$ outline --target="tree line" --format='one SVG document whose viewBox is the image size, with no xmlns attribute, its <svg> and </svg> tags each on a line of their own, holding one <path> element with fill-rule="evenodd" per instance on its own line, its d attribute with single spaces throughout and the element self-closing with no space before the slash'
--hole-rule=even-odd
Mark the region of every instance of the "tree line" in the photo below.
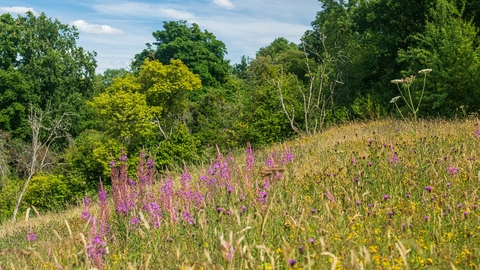
<svg viewBox="0 0 480 270">
<path fill-rule="evenodd" d="M 480 107 L 480 52 L 479 47 L 480 5 L 478 1 L 452 0 L 393 1 L 389 0 L 320 0 L 321 7 L 308 30 L 296 44 L 280 36 L 267 46 L 259 49 L 254 57 L 243 56 L 240 63 L 232 65 L 225 57 L 228 48 L 214 34 L 186 21 L 165 21 L 161 29 L 153 33 L 153 42 L 134 56 L 129 69 L 110 69 L 101 74 L 95 74 L 96 65 L 95 52 L 88 52 L 76 44 L 79 34 L 77 29 L 41 14 L 37 16 L 30 12 L 15 18 L 9 14 L 0 15 L 0 219 L 12 216 L 14 209 L 22 211 L 30 205 L 47 210 L 60 208 L 97 189 L 99 177 L 108 183 L 109 160 L 125 150 L 133 166 L 141 149 L 146 149 L 155 159 L 160 170 L 171 169 L 184 163 L 202 163 L 217 147 L 223 150 L 243 148 L 248 142 L 258 147 L 293 138 L 316 134 L 330 125 L 356 119 L 368 119 L 409 114 L 408 103 L 400 98 L 394 106 L 389 102 L 400 93 L 391 80 L 408 77 L 425 68 L 431 69 L 424 89 L 419 79 L 412 82 L 412 104 L 422 97 L 418 113 L 422 117 L 453 117 L 477 114 Z"/>
</svg>

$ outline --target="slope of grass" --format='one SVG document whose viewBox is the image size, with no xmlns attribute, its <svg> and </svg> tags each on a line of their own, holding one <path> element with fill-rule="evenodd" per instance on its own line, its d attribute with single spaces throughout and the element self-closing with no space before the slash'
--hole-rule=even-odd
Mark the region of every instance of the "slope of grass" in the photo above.
<svg viewBox="0 0 480 270">
<path fill-rule="evenodd" d="M 285 143 L 260 151 L 249 151 L 236 157 L 222 152 L 204 167 L 193 167 L 163 175 L 158 175 L 147 157 L 141 159 L 136 176 L 126 176 L 124 156 L 112 167 L 113 189 L 105 198 L 85 200 L 83 206 L 66 213 L 32 217 L 15 225 L 3 224 L 0 233 L 0 266 L 4 269 L 67 269 L 87 268 L 122 269 L 336 269 L 478 269 L 480 265 L 480 216 L 478 190 L 480 178 L 480 136 L 476 119 L 457 121 L 420 121 L 414 134 L 412 124 L 395 120 L 384 120 L 365 123 L 354 123 L 332 128 L 319 135 Z M 36 239 L 28 242 L 26 235 L 35 233 Z"/>
</svg>

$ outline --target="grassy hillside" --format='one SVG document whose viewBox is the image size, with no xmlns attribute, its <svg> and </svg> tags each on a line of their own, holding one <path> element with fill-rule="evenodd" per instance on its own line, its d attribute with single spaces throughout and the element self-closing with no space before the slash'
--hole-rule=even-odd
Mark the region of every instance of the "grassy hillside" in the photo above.
<svg viewBox="0 0 480 270">
<path fill-rule="evenodd" d="M 0 269 L 75 269 L 79 268 L 130 269 L 345 269 L 478 269 L 480 264 L 480 212 L 478 208 L 480 172 L 480 127 L 476 119 L 454 121 L 420 121 L 415 131 L 413 124 L 395 120 L 384 120 L 366 123 L 354 123 L 332 128 L 319 135 L 285 143 L 261 151 L 249 150 L 238 156 L 221 153 L 202 167 L 185 167 L 184 172 L 171 172 L 166 175 L 156 174 L 147 155 L 137 168 L 138 176 L 126 176 L 124 156 L 112 163 L 113 189 L 97 198 L 85 199 L 83 205 L 62 214 L 32 214 L 15 225 L 3 224 L 0 230 Z"/>
</svg>

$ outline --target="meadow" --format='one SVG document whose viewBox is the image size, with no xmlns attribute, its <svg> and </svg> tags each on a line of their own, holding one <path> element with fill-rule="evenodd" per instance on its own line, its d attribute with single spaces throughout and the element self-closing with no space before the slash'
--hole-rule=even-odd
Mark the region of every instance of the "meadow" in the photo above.
<svg viewBox="0 0 480 270">
<path fill-rule="evenodd" d="M 101 185 L 97 196 L 87 197 L 76 207 L 60 213 L 39 213 L 33 208 L 14 225 L 7 222 L 0 226 L 0 269 L 305 269 L 480 269 L 480 217 L 478 184 L 480 180 L 480 124 L 476 118 L 452 120 L 421 120 L 417 123 L 391 119 L 346 124 L 330 128 L 318 135 L 294 140 L 259 150 L 247 146 L 244 151 L 236 153 L 219 151 L 209 164 L 190 165 L 160 173 L 155 168 L 154 160 L 144 151 L 138 158 L 122 155 L 111 160 L 111 187 Z M 138 159 L 137 168 L 127 168 L 128 159 Z"/>
</svg>

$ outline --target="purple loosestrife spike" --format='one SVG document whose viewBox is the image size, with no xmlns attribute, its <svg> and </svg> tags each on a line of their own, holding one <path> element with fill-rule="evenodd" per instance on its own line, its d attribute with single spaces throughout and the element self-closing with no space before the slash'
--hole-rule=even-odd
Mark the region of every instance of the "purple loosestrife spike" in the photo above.
<svg viewBox="0 0 480 270">
<path fill-rule="evenodd" d="M 142 151 L 141 151 L 139 156 L 141 156 L 139 157 L 143 159 L 146 158 L 146 155 L 144 147 L 142 147 Z"/>
<path fill-rule="evenodd" d="M 275 168 L 274 167 L 274 163 L 273 158 L 270 157 L 266 160 L 265 165 L 271 169 Z"/>
<path fill-rule="evenodd" d="M 91 217 L 90 212 L 86 211 L 83 211 L 81 217 L 82 215 L 82 219 L 86 221 L 88 221 L 90 218 Z"/>
<path fill-rule="evenodd" d="M 110 167 L 115 167 L 116 166 L 116 162 L 112 159 L 109 164 L 110 164 Z"/>
<path fill-rule="evenodd" d="M 152 168 L 155 167 L 155 164 L 152 157 L 150 156 L 146 163 L 148 167 Z"/>
</svg>

